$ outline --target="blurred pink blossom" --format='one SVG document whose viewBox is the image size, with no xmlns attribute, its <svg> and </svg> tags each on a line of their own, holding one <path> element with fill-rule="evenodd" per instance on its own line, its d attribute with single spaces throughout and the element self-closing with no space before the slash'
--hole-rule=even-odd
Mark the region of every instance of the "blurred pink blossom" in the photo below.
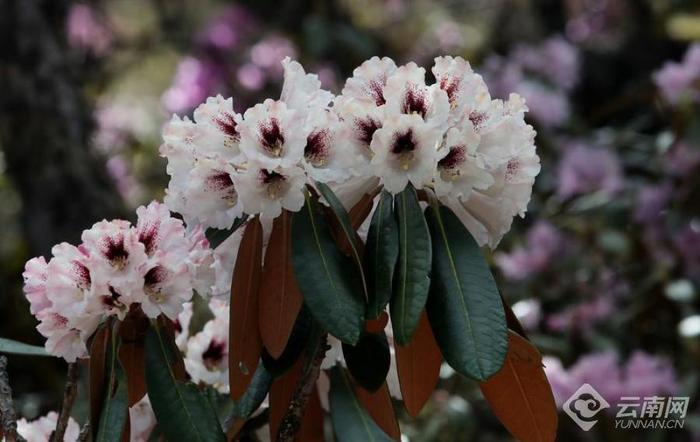
<svg viewBox="0 0 700 442">
<path fill-rule="evenodd" d="M 252 63 L 246 63 L 237 70 L 237 80 L 244 88 L 253 91 L 257 91 L 263 88 L 266 80 L 264 71 L 258 66 Z"/>
<path fill-rule="evenodd" d="M 678 387 L 675 370 L 667 358 L 652 355 L 638 350 L 633 353 L 626 362 L 621 364 L 617 354 L 613 351 L 609 351 L 584 355 L 573 365 L 566 370 L 558 358 L 546 356 L 543 359 L 546 374 L 552 387 L 556 402 L 559 407 L 584 383 L 590 384 L 608 402 L 613 406 L 607 411 L 613 413 L 617 412 L 616 404 L 622 396 L 635 396 L 644 397 L 658 395 L 667 395 L 677 393 Z"/>
<path fill-rule="evenodd" d="M 131 172 L 130 167 L 126 160 L 120 155 L 116 155 L 110 158 L 109 158 L 106 164 L 107 171 L 114 183 L 119 194 L 128 202 L 135 203 L 140 196 L 143 190 Z"/>
<path fill-rule="evenodd" d="M 71 47 L 82 49 L 97 56 L 105 55 L 111 48 L 113 41 L 113 34 L 99 13 L 93 7 L 86 4 L 78 3 L 72 5 L 68 13 L 67 21 L 66 25 L 68 42 Z"/>
<path fill-rule="evenodd" d="M 258 23 L 250 12 L 242 6 L 234 5 L 227 8 L 216 16 L 200 33 L 197 38 L 198 43 L 205 48 L 213 48 L 217 50 L 230 50 L 236 48 L 242 40 L 257 29 Z"/>
<path fill-rule="evenodd" d="M 576 43 L 589 45 L 604 49 L 613 49 L 620 44 L 624 35 L 624 21 L 628 15 L 626 2 L 615 0 L 567 0 L 569 20 L 566 24 L 566 36 Z"/>
<path fill-rule="evenodd" d="M 671 104 L 677 104 L 682 98 L 686 97 L 696 101 L 700 99 L 700 95 L 696 83 L 700 78 L 700 43 L 695 43 L 690 46 L 681 62 L 666 62 L 663 67 L 653 74 L 653 78 L 664 99 Z"/>
<path fill-rule="evenodd" d="M 183 112 L 189 110 L 205 100 L 209 96 L 221 92 L 223 80 L 223 71 L 216 65 L 208 61 L 192 56 L 187 56 L 180 61 L 178 65 L 173 83 L 170 87 L 164 94 L 162 98 L 165 108 L 170 112 Z"/>
<path fill-rule="evenodd" d="M 598 323 L 608 318 L 614 309 L 614 305 L 610 299 L 606 297 L 598 297 L 595 299 L 578 304 L 567 308 L 561 312 L 552 314 L 547 317 L 546 322 L 548 328 L 554 331 L 563 332 L 574 329 L 575 330 L 587 331 L 591 329 Z"/>
<path fill-rule="evenodd" d="M 615 152 L 602 148 L 594 147 L 579 141 L 574 141 L 568 145 L 558 167 L 558 184 L 557 195 L 562 199 L 567 199 L 573 196 L 591 193 L 599 191 L 611 195 L 615 194 L 622 189 L 623 185 L 622 169 L 618 157 Z"/>
<path fill-rule="evenodd" d="M 281 78 L 283 73 L 281 62 L 284 58 L 288 56 L 292 58 L 296 58 L 296 50 L 292 42 L 287 38 L 280 35 L 271 35 L 266 37 L 252 47 L 250 51 L 251 57 L 251 61 L 271 74 L 275 78 Z"/>
<path fill-rule="evenodd" d="M 505 98 L 513 91 L 524 97 L 531 114 L 540 124 L 550 127 L 560 126 L 567 121 L 571 112 L 567 93 L 579 82 L 580 56 L 577 48 L 560 36 L 553 36 L 538 45 L 519 45 L 505 57 L 494 55 L 487 58 L 484 64 L 484 76 L 494 96 Z"/>
<path fill-rule="evenodd" d="M 664 183 L 657 185 L 648 185 L 641 188 L 637 197 L 637 201 L 634 212 L 634 218 L 637 222 L 645 224 L 655 223 L 661 220 L 667 205 L 671 198 L 673 189 L 670 183 Z"/>
<path fill-rule="evenodd" d="M 684 177 L 688 176 L 700 166 L 700 148 L 696 145 L 692 145 L 686 142 L 680 142 L 675 145 L 665 154 L 663 166 L 665 171 L 672 176 Z"/>
<path fill-rule="evenodd" d="M 497 253 L 495 257 L 496 263 L 503 273 L 506 278 L 513 280 L 521 280 L 535 275 L 540 272 L 544 271 L 549 265 L 552 259 L 561 251 L 563 243 L 563 238 L 561 234 L 553 225 L 546 221 L 539 221 L 526 233 L 525 245 L 514 249 L 509 253 Z"/>
<path fill-rule="evenodd" d="M 512 54 L 512 60 L 528 71 L 542 76 L 549 81 L 565 90 L 571 90 L 578 81 L 581 61 L 578 49 L 561 36 L 553 36 L 544 41 L 539 46 L 519 45 Z"/>
</svg>

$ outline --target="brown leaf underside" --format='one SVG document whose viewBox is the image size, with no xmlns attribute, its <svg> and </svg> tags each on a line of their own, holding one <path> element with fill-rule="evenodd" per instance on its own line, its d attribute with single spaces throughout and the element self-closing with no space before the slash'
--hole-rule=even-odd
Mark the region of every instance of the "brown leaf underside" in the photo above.
<svg viewBox="0 0 700 442">
<path fill-rule="evenodd" d="M 295 364 L 285 373 L 281 376 L 273 381 L 269 393 L 269 416 L 270 440 L 274 442 L 276 441 L 281 422 L 285 415 L 288 406 L 292 399 L 296 387 L 301 377 L 304 364 L 303 358 L 299 358 Z"/>
<path fill-rule="evenodd" d="M 308 403 L 306 407 L 299 431 L 296 436 L 295 440 L 301 442 L 324 442 L 324 414 L 319 397 L 318 389 L 314 388 Z"/>
<path fill-rule="evenodd" d="M 508 352 L 502 369 L 486 382 L 479 385 L 494 413 L 515 438 L 524 442 L 550 442 L 555 440 L 558 420 L 557 411 L 551 389 L 543 369 L 541 356 L 536 347 L 515 332 L 509 329 Z"/>
<path fill-rule="evenodd" d="M 259 324 L 262 341 L 265 347 L 273 358 L 279 358 L 283 351 L 293 330 L 294 324 L 302 305 L 303 299 L 297 285 L 292 266 L 291 249 L 291 216 L 287 211 L 283 211 L 282 215 L 274 220 L 271 234 L 266 251 L 259 296 Z"/>
<path fill-rule="evenodd" d="M 90 357 L 88 362 L 90 418 L 91 428 L 98 428 L 99 418 L 104 400 L 105 366 L 105 361 L 107 346 L 110 340 L 110 330 L 108 326 L 103 326 L 98 329 L 93 338 L 90 348 Z"/>
<path fill-rule="evenodd" d="M 262 227 L 257 217 L 247 223 L 240 245 L 234 269 L 231 289 L 229 341 L 229 369 L 230 391 L 231 397 L 235 400 L 239 399 L 246 391 L 251 381 L 257 367 L 261 352 L 262 345 L 258 326 L 259 292 L 262 269 Z"/>
<path fill-rule="evenodd" d="M 129 406 L 132 406 L 140 400 L 146 393 L 144 355 L 144 345 L 145 335 L 149 327 L 150 323 L 148 319 L 139 308 L 129 313 L 125 319 L 119 327 L 119 333 L 121 340 L 119 351 L 119 359 L 124 370 L 127 381 L 128 399 Z"/>
<path fill-rule="evenodd" d="M 359 401 L 377 424 L 384 432 L 394 440 L 400 441 L 401 436 L 400 431 L 389 392 L 386 382 L 377 391 L 373 392 L 366 390 L 353 381 L 353 389 Z"/>
<path fill-rule="evenodd" d="M 412 341 L 407 346 L 402 346 L 395 343 L 396 359 L 399 379 L 404 405 L 411 416 L 417 416 L 431 395 L 437 385 L 442 358 L 439 348 L 434 337 L 425 311 L 423 310 Z"/>
</svg>

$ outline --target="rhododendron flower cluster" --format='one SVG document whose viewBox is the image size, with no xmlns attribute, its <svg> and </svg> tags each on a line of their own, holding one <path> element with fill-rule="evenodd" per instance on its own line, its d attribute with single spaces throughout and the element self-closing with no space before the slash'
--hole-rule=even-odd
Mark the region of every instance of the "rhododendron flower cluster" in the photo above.
<svg viewBox="0 0 700 442">
<path fill-rule="evenodd" d="M 47 262 L 44 257 L 33 258 L 26 265 L 24 275 L 26 296 L 30 303 L 31 313 L 39 320 L 38 331 L 47 338 L 46 347 L 49 353 L 74 361 L 87 355 L 86 342 L 99 324 L 109 317 L 124 319 L 131 307 L 139 307 L 150 319 L 162 314 L 174 320 L 182 310 L 184 302 L 192 297 L 193 287 L 205 288 L 213 284 L 210 268 L 214 265 L 214 257 L 201 227 L 192 229 L 188 235 L 182 221 L 172 217 L 164 204 L 154 202 L 137 209 L 138 220 L 135 226 L 124 220 L 101 221 L 82 233 L 82 244 L 76 246 L 66 243 L 57 244 L 52 250 L 52 258 Z"/>
<path fill-rule="evenodd" d="M 492 99 L 482 78 L 461 58 L 437 57 L 432 70 L 436 83 L 426 83 L 426 70 L 412 62 L 399 67 L 391 59 L 374 57 L 357 68 L 338 97 L 322 89 L 316 75 L 306 73 L 300 64 L 287 58 L 283 61 L 284 83 L 279 101 L 269 99 L 239 114 L 234 111 L 232 98 L 212 97 L 194 111 L 194 120 L 174 116 L 164 129 L 161 152 L 168 160 L 169 185 L 165 202 L 171 210 L 181 213 L 187 222 L 199 223 L 209 227 L 228 228 L 243 213 L 269 219 L 278 216 L 282 210 L 299 211 L 303 205 L 305 184 L 328 183 L 347 205 L 378 184 L 394 195 L 410 184 L 417 189 L 427 189 L 455 212 L 480 244 L 494 247 L 509 229 L 514 215 L 524 214 L 540 166 L 534 143 L 535 131 L 523 120 L 527 109 L 523 99 L 513 93 L 507 101 Z"/>
</svg>

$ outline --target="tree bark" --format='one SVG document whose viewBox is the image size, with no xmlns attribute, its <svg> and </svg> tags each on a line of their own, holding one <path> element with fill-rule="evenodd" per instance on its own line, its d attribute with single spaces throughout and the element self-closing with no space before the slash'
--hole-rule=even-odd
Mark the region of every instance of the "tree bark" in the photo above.
<svg viewBox="0 0 700 442">
<path fill-rule="evenodd" d="M 92 125 L 91 115 L 81 88 L 81 72 L 90 67 L 69 50 L 66 43 L 65 20 L 70 2 L 65 0 L 0 0 L 0 37 L 4 43 L 0 47 L 0 82 L 3 86 L 0 96 L 0 146 L 4 152 L 5 172 L 11 179 L 22 200 L 21 222 L 31 254 L 47 254 L 53 244 L 63 241 L 76 242 L 82 230 L 99 219 L 124 216 L 123 204 L 106 172 L 103 160 L 88 148 Z"/>
</svg>

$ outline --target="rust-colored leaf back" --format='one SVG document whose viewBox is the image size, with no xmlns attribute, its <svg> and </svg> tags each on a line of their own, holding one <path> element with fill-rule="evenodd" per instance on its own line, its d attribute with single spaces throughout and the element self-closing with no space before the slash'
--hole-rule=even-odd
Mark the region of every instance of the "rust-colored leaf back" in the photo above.
<svg viewBox="0 0 700 442">
<path fill-rule="evenodd" d="M 349 210 L 348 214 L 353 228 L 356 230 L 362 225 L 369 215 L 373 207 L 374 199 L 377 195 L 380 189 L 378 188 L 366 194 Z"/>
<path fill-rule="evenodd" d="M 324 442 L 324 414 L 319 397 L 318 389 L 315 388 L 311 395 L 302 419 L 300 428 L 295 438 L 295 441 L 302 442 Z"/>
<path fill-rule="evenodd" d="M 401 435 L 386 381 L 376 392 L 371 392 L 361 387 L 357 383 L 353 382 L 353 389 L 359 401 L 382 430 L 395 441 L 401 441 Z"/>
<path fill-rule="evenodd" d="M 304 365 L 303 358 L 300 358 L 288 371 L 281 376 L 277 378 L 272 382 L 269 393 L 269 416 L 270 438 L 272 442 L 276 441 L 280 425 L 294 394 L 295 389 L 300 379 Z"/>
<path fill-rule="evenodd" d="M 90 348 L 90 355 L 88 363 L 89 371 L 89 393 L 90 415 L 91 428 L 98 428 L 98 424 L 101 410 L 104 402 L 105 386 L 105 361 L 107 346 L 110 342 L 110 327 L 107 325 L 103 325 L 94 334 Z"/>
<path fill-rule="evenodd" d="M 140 400 L 146 393 L 144 355 L 144 343 L 146 331 L 148 330 L 150 323 L 148 319 L 140 309 L 133 309 L 119 326 L 119 334 L 121 341 L 119 352 L 119 360 L 124 370 L 127 381 L 128 399 L 129 406 L 132 406 Z"/>
<path fill-rule="evenodd" d="M 257 217 L 247 223 L 240 245 L 233 273 L 230 303 L 229 354 L 229 376 L 231 397 L 235 400 L 239 399 L 246 391 L 256 370 L 259 360 L 262 346 L 258 327 L 259 292 L 262 269 L 262 227 Z"/>
<path fill-rule="evenodd" d="M 492 410 L 512 435 L 518 440 L 525 442 L 550 442 L 555 440 L 558 420 L 557 411 L 551 389 L 543 369 L 541 356 L 536 347 L 515 332 L 509 330 L 508 345 L 508 352 L 502 369 L 486 382 L 479 385 Z"/>
<path fill-rule="evenodd" d="M 411 416 L 416 417 L 431 396 L 438 382 L 442 356 L 434 337 L 425 311 L 423 311 L 419 320 L 413 339 L 408 345 L 404 346 L 395 343 L 396 360 L 400 384 L 404 405 Z"/>
<path fill-rule="evenodd" d="M 287 211 L 283 211 L 282 215 L 274 220 L 272 231 L 265 256 L 259 299 L 259 320 L 260 334 L 264 345 L 273 358 L 279 358 L 287 343 L 302 305 L 303 299 L 297 285 L 292 266 L 291 247 L 291 216 Z"/>
</svg>

